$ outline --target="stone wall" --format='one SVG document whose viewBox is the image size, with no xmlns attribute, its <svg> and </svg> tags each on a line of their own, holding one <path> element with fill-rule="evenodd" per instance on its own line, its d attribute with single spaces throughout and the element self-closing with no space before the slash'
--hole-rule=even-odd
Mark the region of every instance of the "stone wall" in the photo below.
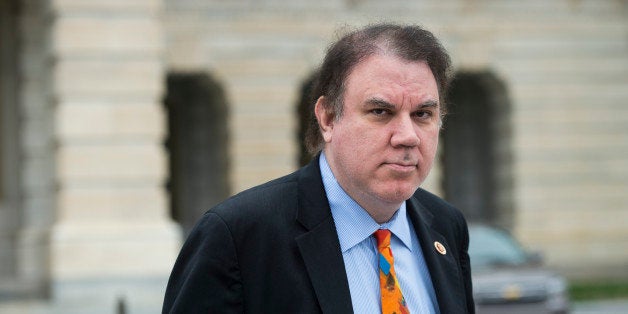
<svg viewBox="0 0 628 314">
<path fill-rule="evenodd" d="M 3 57 L 2 98 L 2 136 L 0 152 L 2 156 L 2 191 L 0 197 L 0 248 L 2 252 L 0 294 L 20 296 L 29 295 L 46 296 L 48 289 L 49 276 L 48 257 L 49 244 L 47 240 L 54 215 L 55 187 L 54 176 L 55 172 L 53 155 L 54 139 L 52 135 L 53 105 L 50 91 L 51 87 L 49 44 L 49 8 L 44 1 L 4 1 L 3 6 L 2 53 Z"/>
<path fill-rule="evenodd" d="M 530 247 L 544 251 L 549 264 L 573 276 L 628 276 L 627 230 L 624 223 L 628 218 L 628 115 L 626 107 L 628 75 L 628 5 L 623 1 L 375 1 L 368 0 L 278 1 L 214 1 L 166 0 L 165 26 L 167 51 L 167 71 L 204 70 L 220 78 L 232 106 L 232 118 L 228 121 L 233 139 L 231 143 L 233 190 L 237 191 L 291 171 L 296 167 L 295 110 L 301 83 L 317 66 L 326 46 L 346 26 L 357 26 L 372 22 L 387 21 L 421 24 L 432 30 L 443 40 L 459 70 L 490 70 L 503 80 L 513 105 L 511 119 L 502 123 L 513 130 L 511 141 L 514 172 L 515 233 Z M 426 184 L 429 190 L 440 192 L 438 167 Z"/>
</svg>

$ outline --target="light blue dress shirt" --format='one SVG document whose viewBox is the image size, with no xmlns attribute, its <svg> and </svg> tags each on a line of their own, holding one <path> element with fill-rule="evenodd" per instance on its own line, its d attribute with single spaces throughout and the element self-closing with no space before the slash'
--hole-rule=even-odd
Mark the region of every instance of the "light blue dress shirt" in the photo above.
<svg viewBox="0 0 628 314">
<path fill-rule="evenodd" d="M 412 225 L 407 216 L 405 201 L 389 221 L 381 225 L 374 221 L 370 215 L 345 192 L 336 180 L 326 160 L 325 155 L 321 154 L 319 162 L 324 186 L 329 202 L 339 239 L 348 280 L 354 313 L 381 313 L 381 302 L 379 286 L 377 248 L 376 241 L 372 234 L 379 229 L 389 229 L 392 233 L 391 246 L 394 256 L 394 267 L 404 297 L 411 313 L 438 313 L 437 303 L 429 272 L 423 256 L 417 236 Z"/>
</svg>

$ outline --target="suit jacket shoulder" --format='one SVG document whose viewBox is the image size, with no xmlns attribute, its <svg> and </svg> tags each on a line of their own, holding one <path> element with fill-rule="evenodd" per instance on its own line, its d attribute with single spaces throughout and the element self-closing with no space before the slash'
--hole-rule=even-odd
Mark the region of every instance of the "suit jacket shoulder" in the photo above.
<svg viewBox="0 0 628 314">
<path fill-rule="evenodd" d="M 229 198 L 208 211 L 205 215 L 212 214 L 221 217 L 230 228 L 251 228 L 263 222 L 266 224 L 282 224 L 289 220 L 294 220 L 295 217 L 293 211 L 297 209 L 298 198 L 297 194 L 298 172 L 291 174 L 268 182 L 241 192 Z"/>
<path fill-rule="evenodd" d="M 239 193 L 206 212 L 193 229 L 182 249 L 173 269 L 167 288 L 163 309 L 163 313 L 186 313 L 209 312 L 232 313 L 351 313 L 351 305 L 345 270 L 335 229 L 316 162 L 291 174 Z"/>
</svg>

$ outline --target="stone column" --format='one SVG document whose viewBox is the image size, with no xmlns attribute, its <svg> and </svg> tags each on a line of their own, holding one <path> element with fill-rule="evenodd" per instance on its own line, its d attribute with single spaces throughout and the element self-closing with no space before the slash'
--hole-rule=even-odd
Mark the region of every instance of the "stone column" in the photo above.
<svg viewBox="0 0 628 314">
<path fill-rule="evenodd" d="M 17 44 L 19 36 L 18 25 L 18 7 L 16 1 L 0 1 L 0 52 L 0 295 L 10 295 L 14 293 L 18 281 L 16 247 L 15 239 L 19 229 L 18 224 L 19 220 L 18 211 L 20 200 L 20 167 L 19 162 L 21 153 L 18 138 L 19 123 L 16 118 L 18 114 L 18 105 L 17 78 L 18 69 L 17 65 L 19 53 Z"/>
<path fill-rule="evenodd" d="M 120 300 L 135 311 L 159 312 L 167 279 L 180 245 L 180 229 L 169 219 L 167 196 L 164 185 L 167 175 L 167 157 L 163 143 L 166 129 L 162 101 L 164 90 L 162 4 L 160 0 L 127 1 L 117 0 L 53 0 L 52 4 L 53 18 L 52 35 L 54 94 L 57 103 L 55 117 L 57 148 L 56 161 L 58 176 L 57 218 L 51 235 L 51 278 L 54 298 L 62 308 L 80 308 L 89 313 L 111 312 Z"/>
<path fill-rule="evenodd" d="M 15 250 L 15 282 L 9 282 L 20 296 L 44 296 L 48 294 L 49 272 L 49 237 L 50 227 L 54 218 L 55 200 L 55 182 L 53 122 L 52 114 L 54 109 L 53 99 L 51 91 L 51 63 L 49 36 L 50 20 L 49 0 L 29 0 L 17 2 L 17 12 L 16 37 L 13 43 L 17 49 L 16 61 L 15 89 L 14 110 L 10 117 L 13 128 L 14 144 L 11 148 L 14 160 L 7 166 L 10 170 L 13 200 L 12 205 L 16 215 L 10 222 L 15 233 L 13 238 Z"/>
</svg>

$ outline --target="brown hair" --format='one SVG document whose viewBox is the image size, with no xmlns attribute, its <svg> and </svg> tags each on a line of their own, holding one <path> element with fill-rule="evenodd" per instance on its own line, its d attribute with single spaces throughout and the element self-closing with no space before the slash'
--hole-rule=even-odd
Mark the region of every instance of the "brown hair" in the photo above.
<svg viewBox="0 0 628 314">
<path fill-rule="evenodd" d="M 305 139 L 308 150 L 311 154 L 317 154 L 323 147 L 323 139 L 314 113 L 313 107 L 319 97 L 324 96 L 326 100 L 323 105 L 326 111 L 332 113 L 336 120 L 342 116 L 344 90 L 347 77 L 353 68 L 366 58 L 377 53 L 389 53 L 407 61 L 425 61 L 429 66 L 435 78 L 439 92 L 441 111 L 442 116 L 446 113 L 445 98 L 449 81 L 451 61 L 447 52 L 435 36 L 430 32 L 418 26 L 412 25 L 405 26 L 390 24 L 377 24 L 349 33 L 330 46 L 319 70 L 310 99 L 311 107 L 309 111 L 310 116 Z"/>
</svg>

